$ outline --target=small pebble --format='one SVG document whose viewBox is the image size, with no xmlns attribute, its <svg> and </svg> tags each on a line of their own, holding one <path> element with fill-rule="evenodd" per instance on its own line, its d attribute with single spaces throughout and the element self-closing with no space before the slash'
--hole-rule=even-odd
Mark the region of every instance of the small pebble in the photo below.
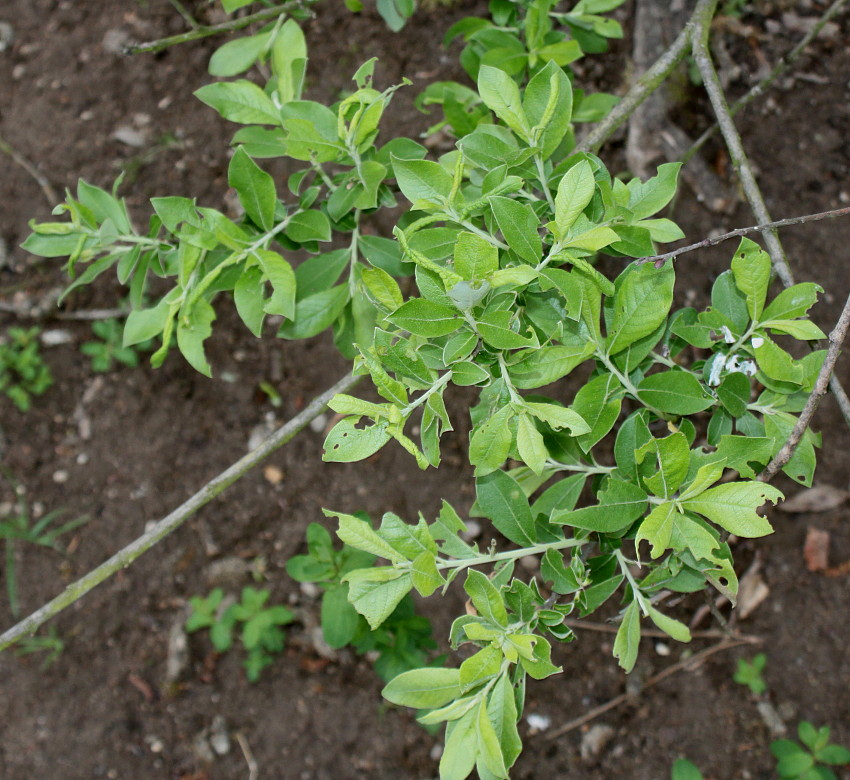
<svg viewBox="0 0 850 780">
<path fill-rule="evenodd" d="M 210 736 L 209 741 L 212 748 L 218 756 L 223 756 L 229 753 L 231 747 L 230 738 L 224 718 L 220 715 L 216 715 L 213 720 L 210 730 Z"/>
<path fill-rule="evenodd" d="M 4 51 L 12 45 L 15 35 L 12 25 L 4 21 L 0 23 L 0 52 Z"/>
<path fill-rule="evenodd" d="M 466 530 L 460 534 L 463 540 L 468 542 L 478 538 L 482 532 L 482 528 L 481 524 L 474 520 L 468 520 L 466 523 Z"/>
<path fill-rule="evenodd" d="M 551 718 L 547 716 L 536 713 L 531 713 L 526 716 L 526 721 L 528 724 L 532 734 L 546 731 L 551 725 Z"/>
<path fill-rule="evenodd" d="M 669 645 L 661 641 L 657 641 L 654 646 L 655 652 L 660 656 L 664 657 L 668 657 L 671 653 L 671 649 Z"/>
<path fill-rule="evenodd" d="M 432 747 L 430 751 L 430 758 L 434 761 L 438 761 L 442 757 L 443 751 L 443 745 L 439 743 L 435 743 Z"/>
<path fill-rule="evenodd" d="M 583 735 L 580 748 L 581 758 L 586 761 L 592 761 L 599 758 L 607 745 L 615 735 L 615 729 L 606 724 L 595 724 Z"/>
<path fill-rule="evenodd" d="M 325 429 L 328 423 L 328 418 L 326 414 L 320 414 L 310 422 L 310 429 L 315 433 L 322 433 Z"/>
<path fill-rule="evenodd" d="M 64 470 L 58 470 L 53 473 L 52 478 L 55 483 L 60 484 L 66 483 L 69 479 L 69 475 L 68 471 Z"/>
<path fill-rule="evenodd" d="M 40 339 L 43 345 L 47 347 L 51 347 L 71 343 L 73 340 L 73 336 L 69 331 L 62 329 L 52 329 L 43 331 L 40 336 Z"/>
</svg>

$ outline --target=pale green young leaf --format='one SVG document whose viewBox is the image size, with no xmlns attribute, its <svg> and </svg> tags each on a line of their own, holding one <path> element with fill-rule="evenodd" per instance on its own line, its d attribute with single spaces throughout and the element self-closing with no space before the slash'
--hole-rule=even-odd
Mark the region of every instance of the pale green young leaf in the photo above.
<svg viewBox="0 0 850 780">
<path fill-rule="evenodd" d="M 263 310 L 264 301 L 263 288 L 263 272 L 256 266 L 252 266 L 243 271 L 234 288 L 234 301 L 238 314 L 253 335 L 260 338 L 262 331 L 262 326 L 265 314 Z"/>
<path fill-rule="evenodd" d="M 277 32 L 271 51 L 271 60 L 272 72 L 277 78 L 277 91 L 281 104 L 300 99 L 302 90 L 307 56 L 307 50 L 305 38 L 300 25 L 293 19 L 288 19 Z"/>
<path fill-rule="evenodd" d="M 472 282 L 478 282 L 488 279 L 490 275 L 498 269 L 499 264 L 497 247 L 479 236 L 468 232 L 461 232 L 458 236 L 454 251 L 454 268 L 466 280 Z"/>
<path fill-rule="evenodd" d="M 586 339 L 565 337 L 562 341 L 569 342 L 560 345 L 546 346 L 520 353 L 521 359 L 508 367 L 509 376 L 516 387 L 522 389 L 535 389 L 553 382 L 567 375 L 590 356 L 595 350 L 594 343 Z"/>
<path fill-rule="evenodd" d="M 293 241 L 300 243 L 306 243 L 316 241 L 323 242 L 330 241 L 332 233 L 330 222 L 327 216 L 321 211 L 314 209 L 310 209 L 292 215 L 286 229 L 286 235 Z"/>
<path fill-rule="evenodd" d="M 488 700 L 488 714 L 498 737 L 505 763 L 508 768 L 514 764 L 522 749 L 522 743 L 518 733 L 517 726 L 518 715 L 514 690 L 507 673 L 501 676 L 493 687 Z"/>
<path fill-rule="evenodd" d="M 178 317 L 177 328 L 177 343 L 180 351 L 189 363 L 198 371 L 208 377 L 212 376 L 211 368 L 205 356 L 203 343 L 212 333 L 212 323 L 216 317 L 214 309 L 204 298 L 196 300 L 190 311 Z"/>
<path fill-rule="evenodd" d="M 653 438 L 635 451 L 635 455 L 637 464 L 643 463 L 647 455 L 654 456 L 658 464 L 658 471 L 650 477 L 645 477 L 644 483 L 655 495 L 664 498 L 669 498 L 677 491 L 684 481 L 688 473 L 689 465 L 689 448 L 686 436 L 680 431 L 662 439 Z"/>
<path fill-rule="evenodd" d="M 478 698 L 475 694 L 463 698 L 457 699 L 445 706 L 431 711 L 424 715 L 417 718 L 417 721 L 424 726 L 435 725 L 443 722 L 456 720 L 462 717 L 478 704 Z"/>
<path fill-rule="evenodd" d="M 557 149 L 569 127 L 572 111 L 572 89 L 570 81 L 563 69 L 555 62 L 551 60 L 531 78 L 525 89 L 522 103 L 524 112 L 536 138 L 536 144 L 541 150 L 541 155 L 544 160 L 549 158 Z"/>
<path fill-rule="evenodd" d="M 528 639 L 533 640 L 533 644 L 531 657 L 521 657 L 520 662 L 524 671 L 534 679 L 541 680 L 553 675 L 561 672 L 562 668 L 554 665 L 551 661 L 551 646 L 547 640 L 542 637 L 534 635 L 526 635 Z M 510 639 L 515 640 L 518 635 L 513 635 Z"/>
<path fill-rule="evenodd" d="M 478 734 L 478 749 L 477 764 L 483 764 L 484 769 L 496 778 L 508 778 L 507 770 L 498 737 L 489 718 L 486 699 L 482 698 L 478 710 L 477 730 Z"/>
<path fill-rule="evenodd" d="M 514 413 L 510 406 L 505 406 L 500 409 L 483 424 L 475 427 L 471 436 L 469 451 L 469 462 L 475 466 L 475 476 L 483 476 L 498 469 L 508 457 L 512 440 L 512 436 L 509 425 Z"/>
<path fill-rule="evenodd" d="M 386 559 L 393 563 L 401 563 L 408 559 L 400 553 L 388 542 L 381 537 L 372 527 L 369 523 L 354 516 L 329 510 L 322 510 L 327 517 L 337 517 L 339 524 L 337 534 L 338 538 L 345 543 L 355 548 Z"/>
<path fill-rule="evenodd" d="M 635 226 L 645 228 L 648 230 L 653 241 L 667 243 L 679 240 L 684 239 L 685 235 L 681 228 L 671 220 L 664 218 L 657 219 L 647 219 L 638 221 Z"/>
<path fill-rule="evenodd" d="M 649 609 L 649 616 L 652 621 L 659 629 L 663 631 L 676 641 L 686 643 L 691 641 L 691 635 L 690 631 L 686 625 L 662 613 L 658 610 L 650 606 Z"/>
<path fill-rule="evenodd" d="M 412 586 L 409 574 L 391 567 L 375 567 L 377 568 L 359 569 L 349 572 L 341 580 L 349 584 L 349 600 L 357 611 L 364 616 L 372 629 L 377 629 L 395 609 L 399 603 L 409 592 Z"/>
<path fill-rule="evenodd" d="M 555 214 L 556 238 L 560 239 L 564 238 L 579 216 L 589 204 L 593 197 L 596 186 L 592 168 L 587 160 L 582 160 L 569 169 L 565 175 L 560 180 L 555 200 Z"/>
<path fill-rule="evenodd" d="M 540 221 L 534 211 L 527 205 L 507 197 L 493 196 L 489 200 L 497 224 L 509 246 L 523 260 L 532 265 L 539 263 L 542 255 L 542 241 L 538 232 Z M 496 285 L 491 278 L 491 284 Z"/>
<path fill-rule="evenodd" d="M 590 428 L 589 432 L 582 434 L 578 437 L 578 442 L 583 451 L 587 452 L 610 431 L 619 415 L 622 401 L 619 382 L 613 374 L 600 374 L 582 387 L 575 396 L 572 407 L 585 421 Z"/>
<path fill-rule="evenodd" d="M 449 723 L 446 732 L 446 740 L 439 766 L 440 780 L 465 780 L 474 769 L 478 753 L 478 736 L 477 731 L 478 713 L 477 708 L 473 708 L 462 717 Z"/>
<path fill-rule="evenodd" d="M 633 343 L 655 331 L 666 318 L 672 305 L 675 276 L 672 261 L 668 261 L 661 269 L 656 269 L 653 264 L 629 265 L 615 282 L 615 293 L 612 306 L 613 312 L 608 325 L 606 348 L 609 355 L 615 355 Z"/>
<path fill-rule="evenodd" d="M 714 401 L 695 376 L 685 371 L 679 370 L 671 370 L 649 375 L 637 386 L 639 400 L 666 413 L 677 415 L 690 415 L 708 408 L 713 405 Z"/>
<path fill-rule="evenodd" d="M 758 321 L 763 309 L 770 281 L 771 269 L 771 263 L 769 255 L 765 252 L 754 242 L 747 238 L 742 238 L 733 258 L 731 264 L 732 273 L 737 287 L 745 296 L 749 315 L 753 322 Z"/>
<path fill-rule="evenodd" d="M 276 190 L 273 178 L 256 164 L 245 151 L 243 147 L 238 147 L 228 166 L 228 183 L 236 192 L 240 202 L 251 220 L 264 230 L 269 231 L 274 223 L 274 216 L 277 200 Z"/>
<path fill-rule="evenodd" d="M 804 434 L 788 463 L 783 468 L 783 473 L 799 483 L 811 488 L 816 459 L 814 447 L 819 444 L 820 439 L 808 429 Z M 765 416 L 765 435 L 771 439 L 773 444 L 771 455 L 776 453 L 790 436 L 798 419 L 793 415 L 782 411 Z"/>
<path fill-rule="evenodd" d="M 436 590 L 444 585 L 445 581 L 439 572 L 436 566 L 434 553 L 424 549 L 411 563 L 410 573 L 412 585 L 422 597 L 427 597 L 433 594 Z"/>
<path fill-rule="evenodd" d="M 196 97 L 219 112 L 224 118 L 237 123 L 250 124 L 278 125 L 280 121 L 279 112 L 269 97 L 255 83 L 245 80 L 238 80 L 231 82 L 222 82 L 206 85 L 194 92 Z"/>
<path fill-rule="evenodd" d="M 666 502 L 655 506 L 639 526 L 635 539 L 635 546 L 638 547 L 641 541 L 645 540 L 649 542 L 651 546 L 650 558 L 657 559 L 670 547 L 670 540 L 676 521 L 681 515 L 678 511 L 674 502 Z"/>
<path fill-rule="evenodd" d="M 382 269 L 375 267 L 363 270 L 361 278 L 365 287 L 378 303 L 392 313 L 402 306 L 404 301 L 399 287 L 395 279 Z"/>
<path fill-rule="evenodd" d="M 485 575 L 475 569 L 469 569 L 464 585 L 465 590 L 479 615 L 503 627 L 508 626 L 508 618 L 504 600 L 500 591 Z"/>
<path fill-rule="evenodd" d="M 717 550 L 720 545 L 719 539 L 709 531 L 707 525 L 691 516 L 684 514 L 679 517 L 672 529 L 669 545 L 673 550 L 680 551 L 689 550 L 697 560 L 716 561 L 718 557 Z"/>
<path fill-rule="evenodd" d="M 341 284 L 331 288 L 321 291 L 296 302 L 293 320 L 283 324 L 278 333 L 279 337 L 290 339 L 300 339 L 312 337 L 329 327 L 338 317 L 348 302 L 350 293 L 348 284 Z"/>
<path fill-rule="evenodd" d="M 498 350 L 510 350 L 528 348 L 536 348 L 540 345 L 534 330 L 529 329 L 526 336 L 512 329 L 516 321 L 514 312 L 502 310 L 484 312 L 477 320 L 477 330 L 488 345 Z"/>
<path fill-rule="evenodd" d="M 780 347 L 771 339 L 766 336 L 758 335 L 752 337 L 750 344 L 752 353 L 755 357 L 759 368 L 769 378 L 785 382 L 801 385 L 805 379 L 803 367 L 800 362 L 795 360 L 789 353 Z"/>
<path fill-rule="evenodd" d="M 460 667 L 460 681 L 461 689 L 465 692 L 489 680 L 500 672 L 503 656 L 501 652 L 496 646 L 491 644 L 486 646 L 464 661 Z"/>
<path fill-rule="evenodd" d="M 421 298 L 413 298 L 402 305 L 389 316 L 390 321 L 399 327 L 413 334 L 430 338 L 447 335 L 459 329 L 464 323 L 463 318 L 455 308 Z"/>
<path fill-rule="evenodd" d="M 495 113 L 497 117 L 522 138 L 528 140 L 530 135 L 531 127 L 523 109 L 519 88 L 513 78 L 498 68 L 482 63 L 478 75 L 478 92 L 487 107 Z"/>
<path fill-rule="evenodd" d="M 469 361 L 460 361 L 452 364 L 452 381 L 455 385 L 462 386 L 469 386 L 483 384 L 488 384 L 492 379 L 491 374 L 481 366 L 476 363 Z"/>
<path fill-rule="evenodd" d="M 555 430 L 568 429 L 571 435 L 577 436 L 590 431 L 590 426 L 575 410 L 553 404 L 528 401 L 524 403 L 524 408 L 536 417 L 546 423 Z"/>
<path fill-rule="evenodd" d="M 596 252 L 619 241 L 621 237 L 610 228 L 605 226 L 598 226 L 563 239 L 562 247 L 566 249 L 576 249 Z M 594 280 L 598 282 L 602 291 L 607 295 L 613 294 L 613 286 L 597 270 L 592 276 Z M 568 261 L 586 270 L 593 267 L 577 258 Z"/>
<path fill-rule="evenodd" d="M 544 442 L 542 434 L 538 431 L 529 415 L 522 414 L 517 417 L 517 450 L 522 461 L 536 474 L 540 474 L 545 467 L 549 454 Z"/>
<path fill-rule="evenodd" d="M 439 668 L 423 668 L 403 672 L 392 679 L 382 690 L 382 696 L 393 704 L 419 709 L 430 709 L 443 706 L 461 696 L 459 669 Z"/>
<path fill-rule="evenodd" d="M 388 404 L 377 404 L 345 394 L 337 394 L 328 403 L 328 407 L 333 411 L 339 414 L 348 415 L 367 416 L 376 419 L 383 417 L 388 417 Z"/>
<path fill-rule="evenodd" d="M 619 664 L 628 674 L 633 668 L 637 659 L 640 640 L 640 612 L 636 601 L 632 601 L 626 609 L 616 635 L 613 651 L 614 656 L 618 658 Z"/>
<path fill-rule="evenodd" d="M 167 321 L 172 314 L 172 307 L 164 297 L 156 306 L 148 309 L 134 310 L 130 312 L 124 325 L 122 347 L 128 347 L 149 340 L 163 331 Z"/>
<path fill-rule="evenodd" d="M 774 530 L 767 519 L 758 515 L 756 510 L 767 501 L 775 502 L 783 498 L 783 494 L 777 489 L 764 483 L 755 481 L 739 481 L 707 489 L 696 497 L 680 503 L 685 509 L 702 515 L 731 533 L 741 537 L 753 538 L 769 534 Z"/>
<path fill-rule="evenodd" d="M 255 254 L 265 277 L 272 286 L 272 294 L 264 308 L 265 313 L 283 316 L 290 319 L 294 319 L 296 312 L 296 276 L 290 264 L 279 253 L 269 250 L 257 250 Z"/>
<path fill-rule="evenodd" d="M 506 267 L 494 272 L 490 277 L 488 281 L 493 289 L 503 286 L 517 287 L 526 285 L 538 278 L 539 273 L 536 269 L 526 265 Z"/>
<path fill-rule="evenodd" d="M 323 460 L 327 462 L 355 462 L 369 457 L 379 450 L 390 440 L 391 436 L 387 429 L 386 421 L 357 428 L 360 417 L 346 417 L 335 425 L 326 438 L 324 444 Z"/>
<path fill-rule="evenodd" d="M 801 320 L 778 319 L 774 320 L 769 320 L 761 323 L 762 328 L 769 329 L 790 335 L 797 339 L 809 341 L 821 339 L 825 339 L 826 335 L 815 323 L 810 320 Z"/>
<path fill-rule="evenodd" d="M 535 527 L 528 500 L 519 484 L 507 473 L 500 471 L 493 472 L 480 477 L 476 481 L 477 502 L 482 511 L 493 523 L 494 527 L 508 539 L 521 546 L 529 546 L 535 544 L 537 539 Z M 506 422 L 501 422 L 502 427 L 507 428 Z M 495 414 L 491 420 L 497 419 Z"/>
<path fill-rule="evenodd" d="M 680 501 L 689 499 L 697 496 L 720 479 L 726 465 L 726 457 L 718 451 L 715 455 L 718 456 L 717 460 L 713 460 L 700 466 L 696 471 L 694 478 L 685 487 L 681 492 L 679 498 Z M 723 436 L 720 441 L 730 438 L 743 439 L 745 437 L 731 437 Z"/>
<path fill-rule="evenodd" d="M 804 316 L 817 301 L 817 294 L 824 291 L 818 284 L 808 282 L 795 285 L 784 290 L 778 294 L 762 313 L 762 320 L 786 320 Z"/>
</svg>

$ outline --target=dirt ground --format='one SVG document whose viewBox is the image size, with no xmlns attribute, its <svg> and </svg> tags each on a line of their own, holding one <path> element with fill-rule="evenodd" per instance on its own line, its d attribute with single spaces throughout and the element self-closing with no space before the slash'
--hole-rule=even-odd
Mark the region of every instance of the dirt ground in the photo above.
<svg viewBox="0 0 850 780">
<path fill-rule="evenodd" d="M 466 422 L 459 419 L 440 471 L 418 472 L 410 458 L 388 448 L 364 464 L 321 465 L 322 432 L 309 429 L 268 461 L 280 474 L 255 470 L 135 565 L 103 584 L 53 622 L 67 649 L 45 670 L 37 656 L 0 655 L 0 776 L 6 780 L 81 780 L 87 778 L 228 780 L 250 776 L 241 742 L 251 750 L 261 778 L 293 780 L 421 780 L 436 776 L 439 739 L 420 728 L 408 712 L 382 705 L 381 683 L 366 660 L 344 652 L 332 662 L 315 653 L 307 631 L 318 605 L 285 574 L 285 560 L 303 550 L 303 530 L 327 508 L 433 516 L 444 497 L 463 510 L 472 503 L 470 474 L 460 454 Z M 346 371 L 326 337 L 300 344 L 254 339 L 223 304 L 210 351 L 218 379 L 200 377 L 174 353 L 160 370 L 122 368 L 96 375 L 78 346 L 91 337 L 88 323 L 49 317 L 40 326 L 64 333 L 71 341 L 44 350 L 56 383 L 26 416 L 0 397 L 0 464 L 23 484 L 32 506 L 90 519 L 72 535 L 68 556 L 32 546 L 18 548 L 16 562 L 24 615 L 133 539 L 245 452 L 253 429 L 289 418 Z M 190 95 L 209 79 L 205 67 L 215 41 L 196 42 L 153 55 L 126 58 L 116 51 L 126 40 L 146 40 L 182 31 L 186 25 L 167 0 L 3 0 L 0 21 L 11 23 L 15 38 L 0 54 L 0 136 L 35 164 L 59 193 L 81 177 L 105 187 L 124 169 L 123 193 L 140 220 L 151 195 L 194 195 L 205 205 L 224 208 L 228 143 L 233 129 Z M 737 628 L 762 643 L 717 654 L 696 669 L 674 675 L 592 722 L 611 727 L 610 740 L 590 759 L 579 752 L 588 727 L 551 740 L 522 723 L 525 745 L 515 778 L 663 780 L 677 756 L 687 756 L 714 780 L 773 778 L 769 730 L 751 695 L 731 679 L 738 659 L 766 652 L 769 699 L 792 731 L 800 719 L 833 726 L 834 741 L 850 745 L 850 578 L 807 571 L 802 547 L 809 527 L 829 532 L 833 567 L 850 559 L 850 512 L 846 505 L 816 514 L 771 514 L 777 534 L 736 548 L 742 572 L 757 559 L 769 597 Z M 839 208 L 850 199 L 850 15 L 845 13 L 765 98 L 742 116 L 739 123 L 773 216 L 778 218 Z M 465 3 L 419 13 L 400 36 L 391 35 L 372 11 L 353 17 L 339 4 L 323 6 L 305 27 L 310 47 L 309 93 L 327 99 L 337 94 L 363 59 L 379 54 L 378 83 L 391 84 L 408 75 L 417 86 L 397 94 L 388 131 L 417 134 L 430 122 L 413 107 L 414 91 L 434 79 L 461 78 L 453 56 L 438 44 L 448 24 L 479 9 Z M 190 637 L 190 664 L 178 685 L 165 685 L 168 636 L 190 596 L 207 592 L 216 560 L 264 561 L 262 575 L 274 601 L 300 609 L 285 652 L 254 686 L 247 682 L 236 652 L 216 659 L 205 636 Z M 38 184 L 6 155 L 0 157 L 0 303 L 35 301 L 64 284 L 58 263 L 30 257 L 19 248 L 29 217 L 45 218 L 51 210 Z M 556 651 L 564 675 L 529 687 L 527 710 L 558 726 L 624 692 L 628 683 L 611 656 L 612 634 L 580 630 L 579 641 Z M 741 23 L 717 32 L 742 71 L 731 75 L 729 92 L 740 95 L 760 72 L 800 40 L 802 26 L 827 5 L 816 1 L 750 3 Z M 797 278 L 819 282 L 826 292 L 813 317 L 829 331 L 850 289 L 850 218 L 791 228 L 782 235 Z M 850 437 L 833 400 L 826 398 L 815 422 L 825 439 L 816 481 L 847 490 Z M 734 247 L 730 244 L 680 260 L 679 296 L 702 303 Z M 692 239 L 754 222 L 745 204 L 722 216 L 707 211 L 685 192 L 673 215 Z M 622 89 L 629 43 L 623 42 L 584 75 L 599 88 Z M 686 648 L 644 640 L 636 679 L 646 679 L 682 658 Z M 113 307 L 121 294 L 115 282 L 104 279 L 71 297 L 64 311 Z M 676 114 L 690 131 L 707 126 L 704 101 L 688 87 Z M 441 645 L 462 599 L 454 594 L 427 607 Z M 218 715 L 224 720 L 230 751 L 214 755 L 205 736 Z M 728 164 L 715 143 L 703 157 L 729 184 Z M 275 409 L 257 386 L 265 379 L 279 387 L 283 403 Z M 0 598 L 0 626 L 13 624 L 4 590 Z M 623 159 L 620 135 L 605 152 L 611 160 Z M 0 312 L 0 329 L 30 321 Z M 694 613 L 704 602 L 693 596 L 682 605 L 683 614 Z M 850 362 L 844 358 L 836 373 L 850 385 Z M 619 11 L 628 33 L 634 2 Z M 700 651 L 718 640 L 702 639 L 687 650 Z M 0 504 L 12 497 L 3 483 Z M 800 486 L 781 483 L 791 496 Z"/>
</svg>

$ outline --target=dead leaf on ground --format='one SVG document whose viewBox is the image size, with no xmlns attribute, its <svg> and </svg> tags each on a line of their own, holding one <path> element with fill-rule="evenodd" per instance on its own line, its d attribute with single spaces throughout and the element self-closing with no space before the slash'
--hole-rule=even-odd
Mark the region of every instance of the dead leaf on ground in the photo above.
<svg viewBox="0 0 850 780">
<path fill-rule="evenodd" d="M 779 510 L 788 513 L 811 513 L 824 512 L 837 507 L 844 503 L 850 495 L 847 491 L 837 488 L 831 485 L 821 484 L 800 492 L 788 500 L 778 505 Z"/>
<path fill-rule="evenodd" d="M 738 612 L 740 619 L 744 619 L 754 612 L 757 607 L 766 599 L 770 592 L 769 588 L 757 570 L 744 575 L 740 581 L 738 595 Z"/>
<path fill-rule="evenodd" d="M 808 570 L 814 572 L 828 570 L 828 559 L 830 540 L 830 533 L 810 526 L 808 529 L 803 552 L 806 564 Z"/>
</svg>

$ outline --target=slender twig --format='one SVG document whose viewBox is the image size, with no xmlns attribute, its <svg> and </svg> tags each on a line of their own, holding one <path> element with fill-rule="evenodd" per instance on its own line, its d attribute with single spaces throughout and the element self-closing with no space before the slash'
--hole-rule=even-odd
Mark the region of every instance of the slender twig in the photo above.
<svg viewBox="0 0 850 780">
<path fill-rule="evenodd" d="M 709 52 L 708 39 L 711 21 L 715 11 L 717 0 L 699 0 L 692 19 L 691 36 L 693 57 L 701 76 L 738 177 L 757 220 L 761 224 L 768 224 L 772 221 L 737 129 L 731 117 L 724 92 Z M 764 232 L 766 246 L 776 273 L 786 288 L 794 284 L 793 276 L 783 249 L 775 230 L 768 230 Z"/>
<path fill-rule="evenodd" d="M 191 28 L 194 29 L 201 27 L 201 25 L 192 15 L 181 1 L 182 0 L 170 0 L 172 5 Z"/>
<path fill-rule="evenodd" d="M 788 70 L 800 56 L 808 46 L 819 34 L 826 24 L 836 16 L 848 0 L 835 0 L 795 47 L 780 59 L 767 76 L 754 85 L 748 92 L 729 107 L 730 116 L 734 116 L 754 100 L 762 96 L 776 80 Z M 681 159 L 683 164 L 687 164 L 693 157 L 716 132 L 719 128 L 717 122 L 703 132 Z"/>
<path fill-rule="evenodd" d="M 616 634 L 619 629 L 617 625 L 601 623 L 577 619 L 568 618 L 564 620 L 564 624 L 571 628 L 575 628 L 602 633 Z M 692 631 L 691 635 L 693 639 L 724 639 L 729 637 L 728 631 L 714 630 L 706 630 L 704 631 Z M 646 637 L 662 639 L 669 639 L 669 635 L 662 631 L 654 629 L 641 628 L 641 636 Z M 760 641 L 753 637 L 736 637 L 743 639 L 751 639 L 754 641 Z"/>
<path fill-rule="evenodd" d="M 594 127 L 593 131 L 575 147 L 575 152 L 596 152 L 605 142 L 665 80 L 686 55 L 690 47 L 689 30 L 687 24 L 670 46 L 665 50 L 654 64 L 643 74 L 638 79 L 608 115 Z"/>
<path fill-rule="evenodd" d="M 45 196 L 51 208 L 59 201 L 57 194 L 43 174 L 25 157 L 15 149 L 4 139 L 0 135 L 0 151 L 8 155 L 11 159 L 28 173 L 38 184 Z"/>
<path fill-rule="evenodd" d="M 145 43 L 126 46 L 123 50 L 124 54 L 153 53 L 161 51 L 172 46 L 207 37 L 244 28 L 256 22 L 261 22 L 273 20 L 283 14 L 308 8 L 315 0 L 292 0 L 281 5 L 265 9 L 252 14 L 213 26 L 200 26 L 190 31 L 180 34 L 166 37 Z"/>
<path fill-rule="evenodd" d="M 257 780 L 259 769 L 257 762 L 245 737 L 241 732 L 236 732 L 235 736 L 239 744 L 248 767 L 249 773 L 248 780 Z"/>
<path fill-rule="evenodd" d="M 729 239 L 746 235 L 755 232 L 761 232 L 789 226 L 803 224 L 846 215 L 850 214 L 850 206 L 840 209 L 784 219 L 763 224 L 741 228 L 676 249 L 669 252 L 638 259 L 635 263 L 640 264 L 652 262 L 660 265 L 668 259 L 677 257 L 682 254 L 719 244 Z"/>
<path fill-rule="evenodd" d="M 736 637 L 717 644 L 678 662 L 646 680 L 642 687 L 644 690 L 657 684 L 680 671 L 694 666 L 700 662 L 717 653 L 739 646 L 747 644 L 756 644 L 762 642 L 761 638 L 749 637 Z M 618 707 L 632 699 L 631 694 L 625 693 L 615 697 L 581 716 L 570 721 L 551 732 L 547 732 L 545 737 L 547 741 L 555 739 L 582 726 L 609 711 Z"/>
<path fill-rule="evenodd" d="M 23 637 L 33 633 L 48 620 L 73 603 L 119 570 L 127 566 L 169 534 L 181 526 L 188 518 L 222 492 L 270 454 L 289 441 L 321 413 L 329 401 L 337 394 L 347 391 L 361 378 L 348 373 L 332 387 L 317 397 L 298 414 L 271 435 L 261 444 L 209 482 L 179 507 L 158 522 L 149 530 L 97 567 L 69 586 L 57 597 L 8 630 L 0 636 L 0 650 L 5 649 Z"/>
<path fill-rule="evenodd" d="M 827 353 L 811 394 L 787 440 L 759 477 L 763 481 L 768 481 L 774 476 L 789 462 L 804 434 L 822 398 L 825 394 L 850 323 L 850 298 L 849 296 L 835 328 L 829 335 L 829 345 Z"/>
<path fill-rule="evenodd" d="M 129 314 L 129 310 L 120 308 L 108 309 L 94 309 L 75 311 L 59 311 L 44 309 L 36 305 L 29 307 L 3 301 L 0 301 L 0 312 L 13 314 L 20 319 L 32 319 L 36 320 L 47 319 L 53 319 L 69 321 L 93 321 L 117 318 L 120 319 L 125 317 Z"/>
</svg>

